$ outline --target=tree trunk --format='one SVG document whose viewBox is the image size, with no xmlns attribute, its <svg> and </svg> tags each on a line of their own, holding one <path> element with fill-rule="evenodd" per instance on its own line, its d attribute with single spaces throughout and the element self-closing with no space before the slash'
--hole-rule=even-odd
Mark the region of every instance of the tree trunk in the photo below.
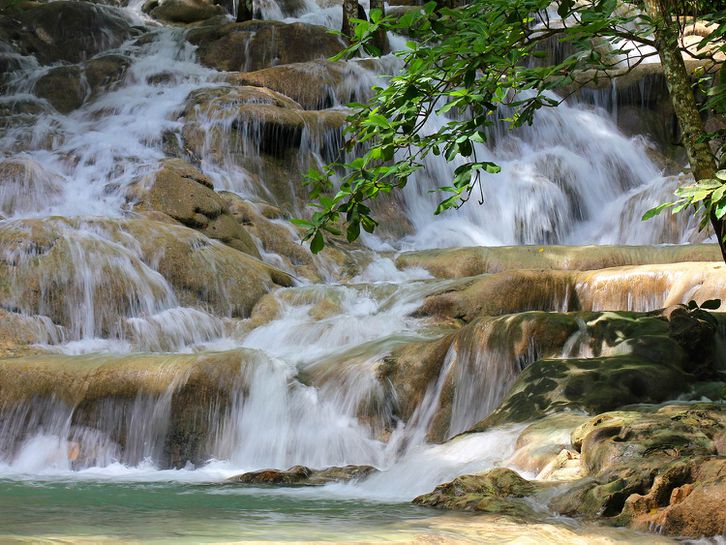
<svg viewBox="0 0 726 545">
<path fill-rule="evenodd" d="M 378 48 L 381 54 L 389 53 L 390 49 L 386 31 L 383 29 L 378 29 L 374 36 L 373 45 Z M 379 9 L 381 12 L 381 17 L 385 16 L 384 0 L 370 0 L 370 9 Z"/>
<path fill-rule="evenodd" d="M 693 90 L 692 83 L 679 49 L 678 30 L 671 16 L 667 0 L 645 0 L 646 11 L 655 24 L 655 39 L 671 100 L 681 129 L 683 141 L 695 180 L 711 179 L 715 177 L 716 165 L 708 143 L 700 140 L 705 135 L 705 131 Z M 724 222 L 711 215 L 710 220 L 715 231 L 724 261 L 726 262 L 726 247 L 724 241 L 726 234 Z"/>
<path fill-rule="evenodd" d="M 343 20 L 341 32 L 345 36 L 349 38 L 353 37 L 353 30 L 351 20 L 359 17 L 358 8 L 359 8 L 357 0 L 343 0 Z"/>
</svg>

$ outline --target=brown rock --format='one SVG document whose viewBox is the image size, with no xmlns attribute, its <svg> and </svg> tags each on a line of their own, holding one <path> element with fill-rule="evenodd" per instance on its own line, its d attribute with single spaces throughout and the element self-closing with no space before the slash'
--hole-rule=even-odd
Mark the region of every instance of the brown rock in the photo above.
<svg viewBox="0 0 726 545">
<path fill-rule="evenodd" d="M 136 206 L 138 210 L 154 210 L 162 212 L 187 226 L 198 230 L 211 238 L 219 240 L 232 247 L 255 257 L 259 258 L 259 253 L 254 243 L 249 235 L 230 213 L 224 200 L 214 191 L 212 182 L 200 171 L 179 159 L 164 160 L 159 171 L 154 174 L 152 179 L 148 179 L 135 184 L 131 189 L 132 198 L 137 202 Z"/>
<path fill-rule="evenodd" d="M 36 95 L 47 100 L 58 112 L 66 114 L 76 109 L 82 105 L 87 95 L 87 90 L 84 85 L 81 78 L 82 72 L 78 66 L 63 66 L 54 68 L 44 75 L 36 82 L 34 90 Z"/>
<path fill-rule="evenodd" d="M 346 46 L 339 37 L 330 34 L 325 27 L 300 23 L 285 23 L 268 20 L 254 20 L 241 23 L 232 23 L 220 26 L 204 27 L 194 30 L 188 34 L 189 41 L 199 46 L 198 53 L 200 61 L 207 66 L 224 71 L 254 71 L 277 65 L 304 62 L 332 57 Z"/>
</svg>

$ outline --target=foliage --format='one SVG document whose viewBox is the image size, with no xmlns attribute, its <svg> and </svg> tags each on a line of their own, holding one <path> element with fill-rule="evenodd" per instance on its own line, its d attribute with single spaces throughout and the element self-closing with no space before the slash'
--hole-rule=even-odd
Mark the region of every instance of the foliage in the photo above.
<svg viewBox="0 0 726 545">
<path fill-rule="evenodd" d="M 621 60 L 631 69 L 656 53 L 652 37 L 653 24 L 648 17 L 616 0 L 557 1 L 557 17 L 549 10 L 550 0 L 478 0 L 457 9 L 438 8 L 432 2 L 399 18 L 385 17 L 373 9 L 369 21 L 356 21 L 355 36 L 339 57 L 376 53 L 372 37 L 381 29 L 410 35 L 407 49 L 396 54 L 403 60 L 403 71 L 388 80 L 388 85 L 374 88 L 374 95 L 367 104 L 353 104 L 346 131 L 344 153 L 331 165 L 308 174 L 312 197 L 318 210 L 307 220 L 296 221 L 307 229 L 313 253 L 323 249 L 326 233 L 339 234 L 342 219 L 348 241 L 356 240 L 362 229 L 371 233 L 377 225 L 370 208 L 373 199 L 403 188 L 429 153 L 457 162 L 453 179 L 438 188 L 443 197 L 435 211 L 436 215 L 465 203 L 478 190 L 479 201 L 484 201 L 480 176 L 499 172 L 499 166 L 481 159 L 481 149 L 490 141 L 493 127 L 502 124 L 514 128 L 531 123 L 538 109 L 557 106 L 578 86 L 623 72 Z M 563 43 L 571 53 L 554 62 L 546 61 L 544 44 L 553 39 Z M 721 104 L 724 98 L 720 91 L 710 97 L 710 102 Z M 724 34 L 724 22 L 707 40 Z M 444 117 L 444 122 L 433 126 L 430 122 L 433 117 Z M 711 17 L 726 19 L 722 13 Z"/>
</svg>

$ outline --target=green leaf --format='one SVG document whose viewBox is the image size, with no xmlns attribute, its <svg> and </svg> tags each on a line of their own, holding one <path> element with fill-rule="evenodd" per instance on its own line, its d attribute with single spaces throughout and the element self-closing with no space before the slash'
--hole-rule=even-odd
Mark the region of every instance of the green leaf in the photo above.
<svg viewBox="0 0 726 545">
<path fill-rule="evenodd" d="M 721 305 L 721 300 L 719 299 L 710 299 L 712 300 L 707 300 L 703 302 L 700 306 L 701 309 L 712 310 L 717 310 Z"/>
<path fill-rule="evenodd" d="M 325 243 L 322 233 L 319 230 L 315 232 L 310 244 L 310 249 L 313 254 L 319 253 L 324 247 Z"/>
<path fill-rule="evenodd" d="M 646 221 L 660 214 L 664 210 L 670 207 L 672 207 L 674 203 L 663 203 L 649 210 L 642 216 L 641 221 Z"/>
</svg>

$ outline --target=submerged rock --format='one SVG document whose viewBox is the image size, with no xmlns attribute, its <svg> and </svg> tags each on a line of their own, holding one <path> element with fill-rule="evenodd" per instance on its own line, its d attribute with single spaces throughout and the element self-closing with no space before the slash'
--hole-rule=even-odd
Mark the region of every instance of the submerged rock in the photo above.
<svg viewBox="0 0 726 545">
<path fill-rule="evenodd" d="M 62 66 L 51 69 L 36 82 L 34 89 L 36 95 L 47 100 L 60 113 L 67 114 L 81 106 L 86 97 L 86 89 L 82 80 L 82 72 L 79 66 Z"/>
<path fill-rule="evenodd" d="M 80 452 L 75 456 L 88 465 L 110 463 L 102 457 L 115 448 L 118 461 L 132 465 L 142 462 L 144 456 L 152 456 L 160 467 L 183 467 L 187 462 L 202 463 L 213 453 L 215 433 L 225 425 L 225 416 L 235 392 L 245 386 L 242 371 L 246 365 L 255 365 L 260 355 L 253 351 L 235 350 L 230 352 L 199 354 L 140 354 L 124 356 L 103 354 L 80 356 L 41 355 L 0 361 L 0 416 L 7 425 L 0 431 L 3 450 L 10 451 L 44 426 L 49 434 L 65 434 Z M 22 415 L 32 415 L 33 420 L 25 420 Z M 145 419 L 142 426 L 138 418 Z"/>
<path fill-rule="evenodd" d="M 242 484 L 288 486 L 320 486 L 334 482 L 362 480 L 379 470 L 371 466 L 350 465 L 341 467 L 331 467 L 319 470 L 312 469 L 304 466 L 295 466 L 285 470 L 266 469 L 247 473 L 231 477 L 227 480 Z"/>
</svg>

